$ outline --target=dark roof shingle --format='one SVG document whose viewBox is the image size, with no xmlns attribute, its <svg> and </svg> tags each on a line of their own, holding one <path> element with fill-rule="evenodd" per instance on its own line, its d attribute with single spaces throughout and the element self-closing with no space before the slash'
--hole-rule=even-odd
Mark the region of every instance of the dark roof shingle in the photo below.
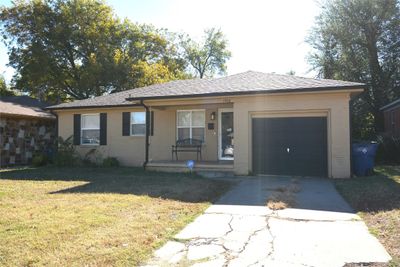
<svg viewBox="0 0 400 267">
<path fill-rule="evenodd" d="M 23 116 L 41 118 L 55 119 L 54 115 L 43 109 L 49 104 L 27 96 L 11 96 L 7 97 L 0 97 L 0 114 L 4 115 Z"/>
<path fill-rule="evenodd" d="M 307 78 L 289 75 L 283 75 L 271 73 L 266 73 L 251 71 L 246 72 L 219 78 L 209 79 L 202 79 L 180 80 L 133 89 L 128 90 L 121 92 L 99 97 L 71 102 L 49 107 L 53 109 L 75 108 L 84 107 L 109 106 L 120 106 L 133 104 L 128 100 L 141 99 L 148 99 L 211 96 L 216 95 L 229 95 L 242 94 L 283 92 L 340 89 L 363 88 L 365 84 L 359 83 L 335 80 Z"/>
</svg>

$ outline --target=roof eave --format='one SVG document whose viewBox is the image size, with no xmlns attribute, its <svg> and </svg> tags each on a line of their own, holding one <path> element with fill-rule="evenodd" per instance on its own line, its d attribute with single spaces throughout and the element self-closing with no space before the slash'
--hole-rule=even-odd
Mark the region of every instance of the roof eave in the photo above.
<svg viewBox="0 0 400 267">
<path fill-rule="evenodd" d="M 191 98 L 196 97 L 209 97 L 243 95 L 253 95 L 270 94 L 285 93 L 308 92 L 328 91 L 333 90 L 338 90 L 342 91 L 351 90 L 356 90 L 358 89 L 360 93 L 363 92 L 366 87 L 366 85 L 359 84 L 361 85 L 356 85 L 336 87 L 328 87 L 308 88 L 286 89 L 264 90 L 250 91 L 230 92 L 197 94 L 180 95 L 166 96 L 161 96 L 139 97 L 130 97 L 125 99 L 127 101 L 150 100 L 163 99 Z"/>
<path fill-rule="evenodd" d="M 384 111 L 389 109 L 396 108 L 398 106 L 400 106 L 400 99 L 396 100 L 380 108 L 380 111 Z"/>
<path fill-rule="evenodd" d="M 1 115 L 4 117 L 22 118 L 26 118 L 39 119 L 52 120 L 56 119 L 55 115 L 49 115 L 45 116 L 39 115 L 29 115 L 25 114 L 11 113 L 0 112 L 0 116 Z"/>
<path fill-rule="evenodd" d="M 54 106 L 46 107 L 45 110 L 50 110 L 54 111 L 59 110 L 64 110 L 83 109 L 92 109 L 105 108 L 124 107 L 140 107 L 143 105 L 135 104 L 121 104 L 119 105 L 100 105 L 82 106 L 74 106 L 60 107 Z"/>
</svg>

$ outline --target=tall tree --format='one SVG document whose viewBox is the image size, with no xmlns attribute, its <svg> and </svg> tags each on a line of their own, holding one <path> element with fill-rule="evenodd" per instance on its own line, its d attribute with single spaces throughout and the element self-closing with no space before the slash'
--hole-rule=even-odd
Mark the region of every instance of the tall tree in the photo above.
<svg viewBox="0 0 400 267">
<path fill-rule="evenodd" d="M 160 81 L 146 78 L 146 67 L 140 72 L 134 71 L 138 66 L 159 64 L 163 67 L 155 70 L 150 68 L 152 72 L 162 69 L 162 74 L 156 74 L 165 80 L 180 78 L 184 75 L 185 64 L 178 57 L 172 45 L 164 34 L 150 26 L 133 24 L 127 20 L 121 21 L 114 16 L 112 9 L 101 0 L 37 0 L 33 1 L 17 1 L 9 8 L 3 7 L 0 14 L 1 30 L 5 42 L 9 49 L 9 57 L 10 65 L 16 69 L 16 74 L 13 79 L 16 88 L 29 93 L 34 96 L 48 100 L 57 101 L 68 99 L 82 99 L 131 88 L 148 83 Z"/>
<path fill-rule="evenodd" d="M 316 20 L 316 24 L 307 40 L 315 50 L 309 56 L 309 61 L 314 69 L 318 71 L 320 77 L 349 80 L 367 83 L 367 90 L 361 96 L 352 103 L 354 117 L 354 135 L 359 138 L 366 138 L 383 130 L 383 116 L 380 108 L 392 100 L 400 96 L 400 6 L 398 0 L 326 0 L 321 3 L 322 11 Z"/>
<path fill-rule="evenodd" d="M 196 76 L 202 78 L 206 76 L 212 76 L 216 73 L 223 74 L 226 72 L 226 63 L 231 56 L 231 52 L 227 48 L 227 40 L 221 31 L 214 28 L 205 30 L 204 40 L 200 43 L 196 42 L 186 35 L 187 36 L 181 36 L 181 45 L 183 49 L 183 53 L 184 57 L 189 63 Z"/>
<path fill-rule="evenodd" d="M 14 96 L 15 94 L 15 92 L 11 90 L 8 89 L 10 88 L 8 88 L 4 78 L 1 74 L 0 76 L 0 97 L 9 96 Z"/>
</svg>

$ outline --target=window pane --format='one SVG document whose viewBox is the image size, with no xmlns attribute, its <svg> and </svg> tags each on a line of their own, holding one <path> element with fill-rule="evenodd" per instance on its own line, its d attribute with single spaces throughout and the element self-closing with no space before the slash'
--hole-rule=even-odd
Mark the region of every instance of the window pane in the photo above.
<svg viewBox="0 0 400 267">
<path fill-rule="evenodd" d="M 204 127 L 205 125 L 205 112 L 203 111 L 193 111 L 192 114 L 192 126 L 200 126 Z"/>
<path fill-rule="evenodd" d="M 190 138 L 190 128 L 178 128 L 178 140 Z"/>
<path fill-rule="evenodd" d="M 177 118 L 178 122 L 177 121 L 178 126 L 190 126 L 190 120 L 191 112 L 189 111 L 180 111 L 177 113 L 178 119 Z"/>
<path fill-rule="evenodd" d="M 145 124 L 132 124 L 131 127 L 131 135 L 145 135 L 146 131 L 146 129 Z"/>
<path fill-rule="evenodd" d="M 98 129 L 100 128 L 100 122 L 98 113 L 93 115 L 82 115 L 82 121 L 81 128 L 85 128 Z"/>
<path fill-rule="evenodd" d="M 131 115 L 131 122 L 137 124 L 145 124 L 145 116 L 146 118 L 145 114 L 147 113 L 143 112 L 132 112 Z"/>
<path fill-rule="evenodd" d="M 99 140 L 100 136 L 100 130 L 82 130 L 82 144 L 99 144 L 100 142 Z"/>
<path fill-rule="evenodd" d="M 204 128 L 192 128 L 192 138 L 195 139 L 201 140 L 204 141 Z"/>
</svg>

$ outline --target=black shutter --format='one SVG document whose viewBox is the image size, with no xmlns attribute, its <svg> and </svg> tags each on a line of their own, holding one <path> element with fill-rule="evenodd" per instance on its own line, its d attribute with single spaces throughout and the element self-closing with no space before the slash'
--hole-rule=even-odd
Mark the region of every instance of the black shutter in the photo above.
<svg viewBox="0 0 400 267">
<path fill-rule="evenodd" d="M 80 145 L 81 133 L 81 114 L 74 114 L 73 117 L 73 127 L 74 125 L 73 134 L 73 144 L 76 145 Z"/>
<path fill-rule="evenodd" d="M 153 136 L 154 134 L 154 111 L 151 111 L 150 114 L 150 136 Z"/>
<path fill-rule="evenodd" d="M 100 113 L 100 145 L 107 145 L 107 113 Z"/>
<path fill-rule="evenodd" d="M 125 136 L 129 136 L 130 134 L 130 112 L 123 112 L 122 115 L 122 135 Z"/>
</svg>

